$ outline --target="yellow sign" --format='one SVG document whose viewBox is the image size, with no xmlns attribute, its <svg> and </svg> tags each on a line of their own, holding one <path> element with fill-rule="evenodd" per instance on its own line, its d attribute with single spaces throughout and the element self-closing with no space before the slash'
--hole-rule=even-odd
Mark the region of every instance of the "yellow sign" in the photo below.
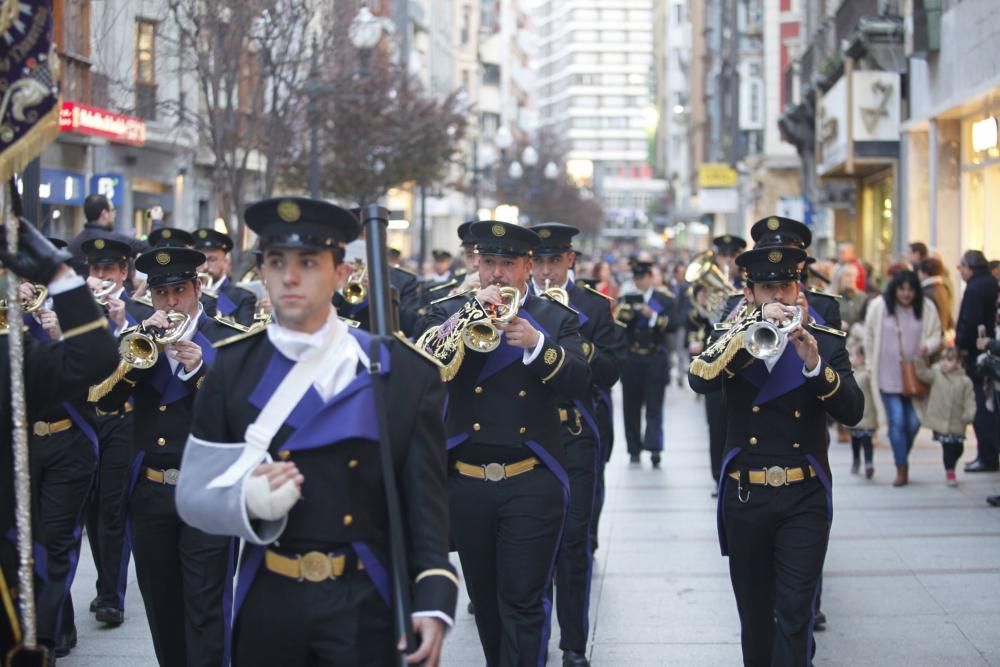
<svg viewBox="0 0 1000 667">
<path fill-rule="evenodd" d="M 698 181 L 699 187 L 733 187 L 737 185 L 738 181 L 738 173 L 731 167 L 723 163 L 707 163 L 699 166 L 698 173 Z"/>
</svg>

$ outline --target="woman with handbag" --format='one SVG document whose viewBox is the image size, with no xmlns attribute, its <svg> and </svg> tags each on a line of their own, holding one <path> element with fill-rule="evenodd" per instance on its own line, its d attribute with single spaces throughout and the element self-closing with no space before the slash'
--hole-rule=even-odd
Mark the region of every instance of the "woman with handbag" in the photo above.
<svg viewBox="0 0 1000 667">
<path fill-rule="evenodd" d="M 940 321 L 933 302 L 924 298 L 918 276 L 913 271 L 903 270 L 895 273 L 881 296 L 870 303 L 865 320 L 865 349 L 871 351 L 869 362 L 872 381 L 878 388 L 882 401 L 876 404 L 879 414 L 879 422 L 886 424 L 897 470 L 894 486 L 905 486 L 908 482 L 908 455 L 920 426 L 914 401 L 926 395 L 926 387 L 917 379 L 912 360 L 920 354 L 934 354 L 941 345 Z"/>
</svg>

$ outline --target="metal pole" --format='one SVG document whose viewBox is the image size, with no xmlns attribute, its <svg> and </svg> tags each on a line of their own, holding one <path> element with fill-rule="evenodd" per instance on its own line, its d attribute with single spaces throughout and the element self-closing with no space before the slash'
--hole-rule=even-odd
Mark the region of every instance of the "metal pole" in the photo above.
<svg viewBox="0 0 1000 667">
<path fill-rule="evenodd" d="M 473 175 L 472 184 L 473 188 L 474 206 L 473 216 L 468 219 L 474 220 L 478 219 L 478 214 L 480 206 L 480 194 L 479 190 L 480 180 L 480 169 L 478 163 L 478 138 L 473 140 L 472 161 L 473 166 L 472 171 Z"/>
<path fill-rule="evenodd" d="M 418 266 L 422 268 L 426 259 L 427 233 L 427 224 L 426 207 L 427 201 L 426 190 L 426 186 L 420 185 L 420 203 L 421 207 L 420 222 L 420 235 L 419 262 Z"/>
<path fill-rule="evenodd" d="M 21 195 L 22 209 L 21 215 L 41 227 L 42 223 L 40 192 L 40 161 L 37 156 L 30 162 L 20 174 L 23 186 L 23 194 Z"/>
<path fill-rule="evenodd" d="M 309 186 L 310 196 L 314 199 L 320 198 L 318 142 L 319 116 L 317 99 L 318 73 L 317 53 L 318 45 L 314 37 L 312 50 L 308 88 L 308 110 L 307 114 L 310 127 L 310 152 L 309 175 Z"/>
</svg>

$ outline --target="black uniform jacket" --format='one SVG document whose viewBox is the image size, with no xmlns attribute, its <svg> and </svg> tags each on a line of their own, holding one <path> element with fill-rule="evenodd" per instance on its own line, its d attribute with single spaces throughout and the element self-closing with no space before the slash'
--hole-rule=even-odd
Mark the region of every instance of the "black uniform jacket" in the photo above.
<svg viewBox="0 0 1000 667">
<path fill-rule="evenodd" d="M 628 351 L 633 352 L 648 353 L 667 345 L 667 335 L 677 330 L 678 324 L 677 320 L 675 299 L 667 293 L 654 288 L 648 304 L 655 314 L 656 320 L 655 325 L 651 326 L 648 318 L 638 312 L 626 325 L 626 332 Z M 624 303 L 627 297 L 620 297 L 619 302 Z"/>
<path fill-rule="evenodd" d="M 545 464 L 561 463 L 559 399 L 589 401 L 591 397 L 591 370 L 580 333 L 578 313 L 553 301 L 528 294 L 518 314 L 527 320 L 544 336 L 543 348 L 529 365 L 523 363 L 524 350 L 502 342 L 494 352 L 481 353 L 468 350 L 457 376 L 448 383 L 448 406 L 446 420 L 449 449 L 465 442 L 513 446 L 537 443 L 554 458 Z M 424 321 L 428 328 L 442 323 L 468 303 L 472 295 L 460 294 L 433 304 Z"/>
<path fill-rule="evenodd" d="M 388 524 L 370 374 L 361 366 L 353 383 L 325 403 L 315 390 L 308 392 L 273 439 L 270 451 L 275 460 L 292 460 L 304 476 L 301 500 L 292 508 L 279 548 L 300 554 L 312 550 L 327 551 L 362 542 L 384 558 L 388 552 Z M 414 611 L 440 611 L 454 619 L 458 583 L 448 559 L 447 463 L 442 416 L 445 392 L 436 366 L 404 341 L 394 339 L 383 340 L 382 369 L 388 372 L 385 399 L 391 414 L 388 427 L 408 549 L 408 563 L 415 586 Z M 245 442 L 244 435 L 293 363 L 277 351 L 263 332 L 220 346 L 214 366 L 198 396 L 191 435 L 207 441 L 229 443 Z M 369 356 L 371 335 L 357 329 L 349 330 Z"/>
<path fill-rule="evenodd" d="M 404 269 L 393 267 L 390 271 L 390 283 L 395 293 L 394 300 L 398 297 L 399 328 L 408 338 L 413 336 L 421 308 L 420 282 L 416 275 Z M 338 292 L 333 296 L 333 303 L 339 315 L 353 321 L 357 322 L 360 328 L 366 331 L 370 331 L 370 321 L 367 298 L 359 304 L 348 304 L 342 294 Z"/>
<path fill-rule="evenodd" d="M 759 469 L 774 466 L 787 467 L 814 466 L 829 495 L 831 491 L 831 474 L 828 457 L 827 416 L 850 427 L 861 419 L 864 407 L 863 395 L 854 378 L 843 337 L 810 327 L 809 331 L 818 341 L 821 368 L 816 376 L 807 378 L 803 374 L 804 364 L 790 341 L 770 374 L 764 362 L 753 357 L 741 346 L 719 372 L 705 372 L 694 362 L 689 373 L 689 383 L 693 390 L 702 394 L 721 389 L 726 403 L 726 442 L 719 493 L 720 540 L 725 555 L 726 547 L 721 513 L 724 485 L 732 481 L 725 473 L 730 470 Z M 708 350 L 702 357 L 713 354 Z"/>
<path fill-rule="evenodd" d="M 40 416 L 50 406 L 87 392 L 89 386 L 112 372 L 118 361 L 115 342 L 107 328 L 107 323 L 86 285 L 53 296 L 53 309 L 59 318 L 64 334 L 60 342 L 41 345 L 34 343 L 30 336 L 25 336 L 25 354 L 24 361 L 25 395 L 29 423 Z M 4 578 L 0 583 L 9 592 L 16 583 L 16 546 L 9 538 L 14 528 L 14 492 L 9 352 L 7 331 L 0 338 L 0 578 Z M 10 608 L 0 604 L 0 655 L 12 646 L 12 629 L 17 620 L 9 615 Z"/>
<path fill-rule="evenodd" d="M 253 323 L 257 298 L 252 292 L 236 286 L 227 276 L 217 291 L 215 297 L 202 293 L 201 302 L 208 317 L 213 319 L 219 312 L 225 317 L 230 318 L 245 326 L 249 326 Z"/>
<path fill-rule="evenodd" d="M 189 434 L 196 394 L 216 356 L 212 343 L 242 332 L 207 317 L 203 312 L 199 319 L 197 332 L 192 340 L 203 348 L 203 363 L 194 375 L 184 381 L 172 371 L 166 353 L 161 350 L 154 366 L 146 370 L 132 369 L 106 393 L 97 400 L 98 409 L 108 411 L 119 410 L 128 398 L 132 397 L 135 409 L 133 447 L 143 457 L 139 464 L 156 469 L 179 469 L 184 446 Z"/>
</svg>

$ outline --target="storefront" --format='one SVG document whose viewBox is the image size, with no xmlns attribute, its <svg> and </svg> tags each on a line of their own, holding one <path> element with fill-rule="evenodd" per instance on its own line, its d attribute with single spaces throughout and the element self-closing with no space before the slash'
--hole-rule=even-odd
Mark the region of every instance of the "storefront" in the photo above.
<svg viewBox="0 0 1000 667">
<path fill-rule="evenodd" d="M 961 195 L 962 209 L 959 247 L 965 249 L 982 249 L 987 258 L 994 259 L 1000 257 L 1000 146 L 998 142 L 998 119 L 1000 115 L 1000 105 L 996 109 L 981 112 L 963 119 L 961 125 L 962 146 L 961 151 Z"/>
<path fill-rule="evenodd" d="M 853 219 L 837 214 L 835 224 L 837 240 L 854 242 L 859 255 L 870 260 L 877 275 L 881 275 L 894 256 L 901 254 L 902 239 L 898 238 L 898 211 L 900 100 L 900 78 L 898 74 L 881 71 L 855 71 L 848 62 L 842 77 L 817 100 L 816 127 L 816 154 L 817 174 L 821 180 L 840 179 L 854 181 L 857 190 L 856 214 Z"/>
</svg>

